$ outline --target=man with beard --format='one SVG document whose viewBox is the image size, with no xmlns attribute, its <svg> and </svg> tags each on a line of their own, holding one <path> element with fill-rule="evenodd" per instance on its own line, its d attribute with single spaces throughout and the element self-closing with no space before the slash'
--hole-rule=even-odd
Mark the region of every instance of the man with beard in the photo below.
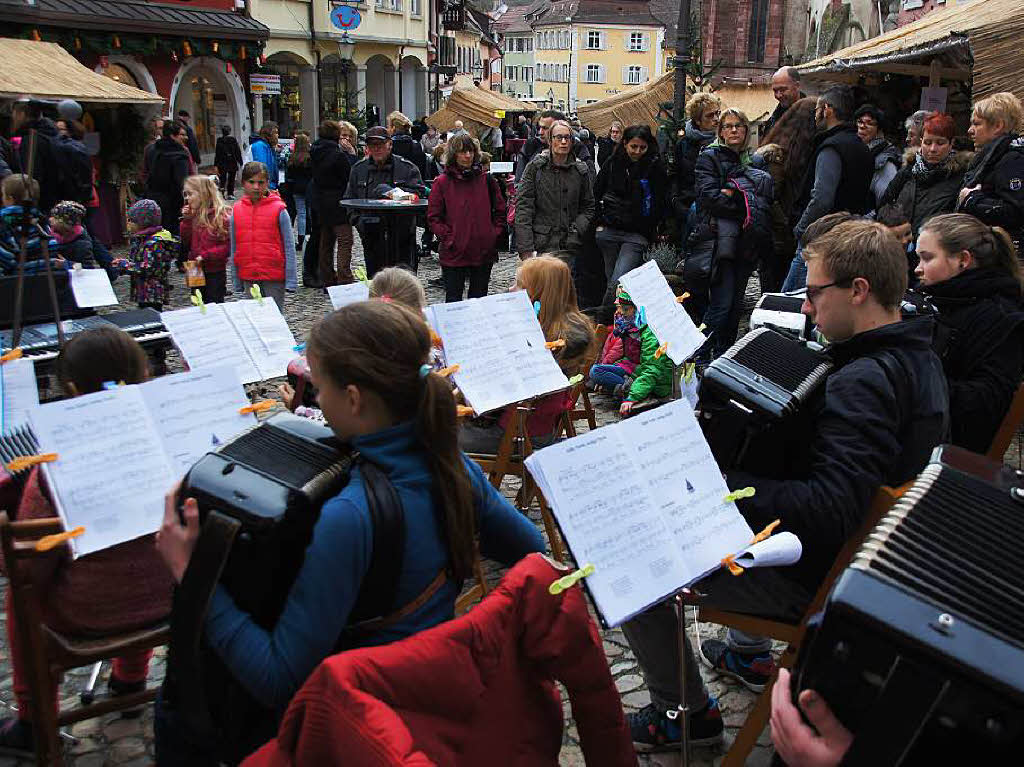
<svg viewBox="0 0 1024 767">
<path fill-rule="evenodd" d="M 782 115 L 797 101 L 806 95 L 800 91 L 801 78 L 800 73 L 795 67 L 786 66 L 779 69 L 772 77 L 772 92 L 779 105 L 761 126 L 760 135 L 762 141 Z"/>
</svg>

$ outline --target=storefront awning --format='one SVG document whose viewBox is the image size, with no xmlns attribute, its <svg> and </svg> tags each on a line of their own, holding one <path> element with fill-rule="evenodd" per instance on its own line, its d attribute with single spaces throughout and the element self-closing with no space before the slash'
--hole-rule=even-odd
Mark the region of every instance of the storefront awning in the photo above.
<svg viewBox="0 0 1024 767">
<path fill-rule="evenodd" d="M 161 96 L 132 87 L 97 73 L 80 63 L 57 43 L 40 42 L 0 37 L 0 99 L 28 96 L 43 100 L 55 100 L 68 98 L 87 103 L 126 103 L 162 105 L 164 100 Z"/>
<path fill-rule="evenodd" d="M 125 32 L 146 33 L 163 36 L 215 37 L 220 39 L 257 41 L 269 39 L 269 29 L 263 24 L 242 14 L 224 10 L 193 8 L 186 6 L 122 0 L 36 0 L 31 5 L 21 0 L 0 0 L 0 16 L 7 24 L 28 24 L 110 32 Z"/>
</svg>

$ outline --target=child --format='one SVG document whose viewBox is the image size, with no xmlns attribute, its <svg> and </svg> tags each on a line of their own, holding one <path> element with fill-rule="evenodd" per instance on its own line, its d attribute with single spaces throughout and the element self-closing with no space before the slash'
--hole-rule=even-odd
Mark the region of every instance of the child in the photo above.
<svg viewBox="0 0 1024 767">
<path fill-rule="evenodd" d="M 73 560 L 67 547 L 32 570 L 33 585 L 41 604 L 44 623 L 58 632 L 74 636 L 104 636 L 149 627 L 166 618 L 170 612 L 173 580 L 156 554 L 152 534 Z M 142 382 L 148 378 L 146 353 L 126 332 L 111 326 L 86 330 L 69 338 L 57 360 L 57 374 L 62 390 L 68 398 L 101 391 L 105 381 Z M 13 671 L 13 690 L 19 713 L 0 722 L 0 747 L 30 752 L 33 746 L 26 661 L 17 641 L 16 617 L 7 594 L 7 631 Z M 114 659 L 108 687 L 112 695 L 128 694 L 144 690 L 152 651 L 146 648 Z M 17 520 L 42 519 L 56 516 L 47 482 L 38 469 L 31 471 L 18 508 Z M 55 687 L 46 698 L 56 706 L 58 691 Z"/>
<path fill-rule="evenodd" d="M 448 379 L 429 371 L 430 333 L 421 316 L 394 302 L 368 301 L 347 305 L 321 319 L 311 331 L 306 349 L 326 418 L 335 436 L 383 473 L 397 492 L 404 510 L 405 544 L 392 605 L 369 605 L 373 614 L 396 614 L 383 628 L 344 632 L 369 567 L 374 530 L 366 498 L 369 473 L 361 460 L 353 465 L 350 482 L 323 506 L 300 569 L 275 627 L 260 627 L 219 587 L 214 594 L 204 623 L 204 641 L 217 650 L 227 669 L 262 705 L 280 712 L 321 661 L 340 650 L 391 643 L 451 619 L 461 584 L 471 577 L 477 538 L 481 555 L 509 565 L 546 547 L 536 527 L 489 484 L 479 467 L 458 451 L 455 404 Z M 176 579 L 181 580 L 200 530 L 195 499 L 185 499 L 183 527 L 175 503 L 168 503 L 157 546 Z M 158 705 L 157 764 L 165 763 L 160 749 L 202 742 L 190 739 L 178 712 L 165 696 Z M 194 763 L 216 763 L 190 749 Z M 258 733 L 264 741 L 273 733 Z"/>
<path fill-rule="evenodd" d="M 641 361 L 642 336 L 644 331 L 635 324 L 636 308 L 627 292 L 620 285 L 616 294 L 614 322 L 613 329 L 606 339 L 599 362 L 591 368 L 589 375 L 593 390 L 623 397 L 625 391 L 627 378 L 632 375 Z"/>
<path fill-rule="evenodd" d="M 122 272 L 131 274 L 131 295 L 140 308 L 150 307 L 162 312 L 164 300 L 170 289 L 169 279 L 170 267 L 177 257 L 179 250 L 179 241 L 168 231 L 161 226 L 162 213 L 159 205 L 151 199 L 139 199 L 127 211 L 130 250 L 129 257 L 115 259 L 111 264 Z"/>
<path fill-rule="evenodd" d="M 230 233 L 232 271 L 235 290 L 247 298 L 253 285 L 259 285 L 263 296 L 273 298 L 283 314 L 285 291 L 294 292 L 297 286 L 295 244 L 286 205 L 277 193 L 268 191 L 268 168 L 260 162 L 249 162 L 242 169 L 243 198 L 234 204 Z"/>
<path fill-rule="evenodd" d="M 635 404 L 649 397 L 666 397 L 671 394 L 674 364 L 667 354 L 656 356 L 660 343 L 648 324 L 642 323 L 639 331 L 640 355 L 639 362 L 631 374 L 624 379 L 621 390 L 626 395 L 620 406 L 620 414 L 627 417 Z M 632 316 L 634 325 L 638 324 L 636 318 L 636 307 L 628 294 L 620 288 L 616 300 L 619 309 Z"/>
<path fill-rule="evenodd" d="M 58 244 L 57 251 L 66 261 L 78 263 L 87 268 L 94 268 L 93 241 L 83 224 L 86 213 L 85 207 L 78 202 L 65 200 L 55 204 L 50 213 L 50 223 L 53 236 Z"/>
<path fill-rule="evenodd" d="M 181 233 L 182 244 L 186 244 L 191 258 L 197 261 L 202 269 L 206 284 L 199 289 L 205 303 L 223 303 L 226 295 L 226 267 L 230 249 L 230 239 L 229 232 L 231 209 L 224 201 L 213 178 L 205 175 L 193 175 L 186 179 L 183 189 L 185 204 L 182 210 Z"/>
<path fill-rule="evenodd" d="M 39 212 L 34 206 L 39 198 L 39 184 L 35 179 L 23 174 L 13 174 L 6 177 L 0 185 L 0 194 L 3 207 L 0 211 L 0 272 L 4 275 L 16 275 L 22 235 L 25 225 L 23 202 L 31 201 L 30 215 L 37 223 L 29 229 L 26 249 L 25 274 L 45 272 L 46 263 L 43 257 L 43 242 L 45 238 L 52 268 L 65 268 L 65 261 L 57 255 L 58 244 L 51 234 Z"/>
</svg>

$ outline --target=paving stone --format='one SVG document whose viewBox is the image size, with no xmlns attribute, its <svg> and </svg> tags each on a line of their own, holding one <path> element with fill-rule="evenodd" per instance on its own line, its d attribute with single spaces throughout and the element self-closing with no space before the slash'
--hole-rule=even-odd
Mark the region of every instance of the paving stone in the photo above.
<svg viewBox="0 0 1024 767">
<path fill-rule="evenodd" d="M 621 699 L 623 704 L 638 709 L 643 708 L 651 702 L 650 693 L 646 690 L 637 690 L 623 695 Z"/>
<path fill-rule="evenodd" d="M 611 672 L 613 676 L 617 675 L 627 670 L 635 668 L 635 663 L 627 662 L 620 662 L 615 664 L 611 668 Z"/>
<path fill-rule="evenodd" d="M 141 757 L 146 755 L 146 745 L 142 737 L 125 737 L 112 744 L 111 751 L 111 759 L 114 763 L 118 764 Z"/>
<path fill-rule="evenodd" d="M 624 693 L 634 691 L 643 685 L 643 678 L 639 675 L 631 674 L 619 678 L 615 680 L 616 687 L 620 693 Z"/>
<path fill-rule="evenodd" d="M 622 655 L 624 651 L 622 647 L 612 642 L 605 640 L 603 644 L 605 655 L 609 658 L 615 658 Z"/>
<path fill-rule="evenodd" d="M 128 736 L 140 736 L 144 733 L 141 719 L 130 719 L 118 718 L 103 727 L 103 733 L 106 739 L 112 742 Z"/>
<path fill-rule="evenodd" d="M 104 767 L 107 758 L 104 752 L 95 752 L 78 757 L 74 759 L 73 767 Z M 116 755 L 111 754 L 111 759 L 116 759 Z"/>
</svg>

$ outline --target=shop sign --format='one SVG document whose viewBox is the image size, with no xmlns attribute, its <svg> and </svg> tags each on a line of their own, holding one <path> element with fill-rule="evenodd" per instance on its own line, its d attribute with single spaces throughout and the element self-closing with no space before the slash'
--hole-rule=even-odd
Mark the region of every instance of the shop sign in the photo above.
<svg viewBox="0 0 1024 767">
<path fill-rule="evenodd" d="M 330 15 L 331 22 L 336 27 L 344 31 L 350 31 L 358 28 L 361 22 L 361 15 L 355 7 L 346 5 L 341 5 L 334 8 Z"/>
<path fill-rule="evenodd" d="M 250 93 L 261 95 L 281 95 L 281 76 L 278 74 L 250 74 Z"/>
</svg>

